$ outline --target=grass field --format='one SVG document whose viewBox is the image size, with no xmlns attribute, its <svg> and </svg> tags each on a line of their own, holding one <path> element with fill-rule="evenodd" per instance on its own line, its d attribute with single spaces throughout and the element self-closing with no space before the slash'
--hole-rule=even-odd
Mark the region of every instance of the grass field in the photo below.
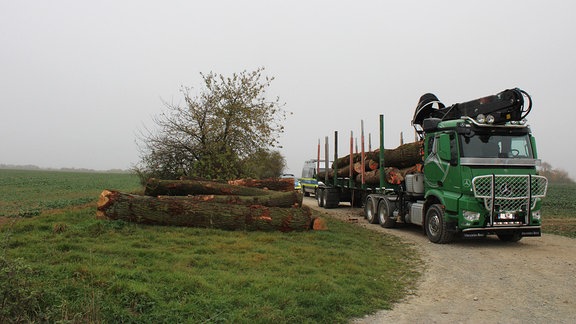
<svg viewBox="0 0 576 324">
<path fill-rule="evenodd" d="M 0 322 L 137 322 L 172 323 L 179 322 L 202 323 L 236 322 L 241 323 L 343 323 L 352 318 L 390 307 L 410 291 L 422 268 L 416 252 L 393 237 L 379 235 L 371 231 L 333 220 L 329 220 L 329 230 L 293 233 L 234 232 L 171 227 L 146 226 L 118 221 L 95 220 L 95 206 L 99 194 L 105 187 L 131 192 L 138 189 L 138 178 L 124 174 L 75 173 L 0 170 L 0 214 L 4 220 L 0 236 Z"/>
<path fill-rule="evenodd" d="M 117 221 L 95 220 L 95 206 L 99 193 L 106 188 L 130 192 L 139 190 L 138 178 L 129 174 L 82 173 L 0 170 L 0 279 L 0 322 L 156 322 L 161 323 L 186 322 L 343 323 L 352 318 L 390 307 L 412 289 L 422 267 L 417 252 L 412 247 L 400 244 L 398 239 L 329 219 L 329 231 L 293 233 L 232 232 L 186 228 L 145 226 Z M 576 237 L 576 185 L 552 185 L 544 202 L 544 232 Z"/>
</svg>

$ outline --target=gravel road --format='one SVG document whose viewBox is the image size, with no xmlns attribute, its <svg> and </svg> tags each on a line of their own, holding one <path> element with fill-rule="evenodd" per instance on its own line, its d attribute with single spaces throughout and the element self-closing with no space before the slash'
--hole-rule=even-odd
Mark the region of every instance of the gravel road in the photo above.
<svg viewBox="0 0 576 324">
<path fill-rule="evenodd" d="M 304 204 L 321 211 L 332 217 L 347 219 L 351 217 L 358 218 L 358 225 L 377 231 L 385 235 L 394 235 L 420 250 L 425 263 L 425 271 L 415 293 L 389 311 L 382 311 L 351 322 L 356 323 L 560 323 L 576 323 L 576 240 L 544 233 L 542 237 L 527 237 L 516 243 L 507 243 L 499 241 L 496 237 L 468 240 L 459 240 L 447 245 L 431 244 L 418 226 L 405 226 L 401 228 L 385 229 L 377 225 L 368 224 L 361 215 L 361 209 L 353 209 L 343 204 L 337 209 L 323 209 L 318 207 L 314 198 L 305 197 Z"/>
</svg>

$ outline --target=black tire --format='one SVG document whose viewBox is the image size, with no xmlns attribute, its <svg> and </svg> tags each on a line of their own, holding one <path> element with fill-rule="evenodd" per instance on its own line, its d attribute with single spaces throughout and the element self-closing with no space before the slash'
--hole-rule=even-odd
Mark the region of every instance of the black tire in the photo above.
<svg viewBox="0 0 576 324">
<path fill-rule="evenodd" d="M 316 196 L 317 202 L 319 207 L 324 207 L 324 198 L 323 189 L 318 188 L 316 191 Z"/>
<path fill-rule="evenodd" d="M 521 240 L 522 238 L 521 234 L 517 232 L 513 233 L 498 233 L 497 236 L 501 241 L 506 242 L 517 242 Z"/>
<path fill-rule="evenodd" d="M 324 208 L 337 208 L 339 205 L 339 193 L 337 189 L 330 188 L 326 188 L 324 191 L 324 198 L 325 196 L 324 204 Z"/>
<path fill-rule="evenodd" d="M 391 228 L 395 227 L 396 224 L 396 220 L 391 218 L 393 210 L 392 209 L 392 205 L 390 201 L 386 198 L 380 199 L 380 202 L 378 203 L 377 216 L 378 221 L 381 226 L 385 228 Z"/>
<path fill-rule="evenodd" d="M 377 199 L 376 198 L 372 196 L 368 196 L 365 203 L 364 212 L 365 217 L 369 223 L 373 224 L 377 224 L 378 223 L 378 219 L 376 216 L 377 203 Z"/>
<path fill-rule="evenodd" d="M 445 244 L 453 241 L 454 237 L 454 233 L 449 231 L 446 222 L 444 218 L 444 210 L 440 204 L 435 204 L 430 207 L 426 213 L 426 217 L 425 228 L 426 234 L 431 242 L 441 244 Z"/>
</svg>

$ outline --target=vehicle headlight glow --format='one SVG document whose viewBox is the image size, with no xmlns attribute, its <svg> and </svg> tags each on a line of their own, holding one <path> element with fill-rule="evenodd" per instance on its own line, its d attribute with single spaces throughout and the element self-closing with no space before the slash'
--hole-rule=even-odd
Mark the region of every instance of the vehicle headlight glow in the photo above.
<svg viewBox="0 0 576 324">
<path fill-rule="evenodd" d="M 541 211 L 539 210 L 537 211 L 533 211 L 532 214 L 532 219 L 536 220 L 540 220 L 541 218 Z"/>
<path fill-rule="evenodd" d="M 471 222 L 474 221 L 478 221 L 480 218 L 480 213 L 471 211 L 463 210 L 463 216 L 466 220 Z"/>
<path fill-rule="evenodd" d="M 483 124 L 486 122 L 486 118 L 485 115 L 481 114 L 478 114 L 476 118 L 477 122 Z"/>
<path fill-rule="evenodd" d="M 486 118 L 486 123 L 491 124 L 493 124 L 495 121 L 495 117 L 492 115 L 487 115 Z"/>
</svg>

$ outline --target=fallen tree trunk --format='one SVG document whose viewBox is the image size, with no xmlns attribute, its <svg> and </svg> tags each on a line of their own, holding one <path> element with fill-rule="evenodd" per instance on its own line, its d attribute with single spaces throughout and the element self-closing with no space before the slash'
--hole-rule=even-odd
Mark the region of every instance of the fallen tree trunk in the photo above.
<svg viewBox="0 0 576 324">
<path fill-rule="evenodd" d="M 232 180 L 228 181 L 228 184 L 232 185 L 248 187 L 264 189 L 272 190 L 277 191 L 294 191 L 294 178 L 271 178 L 267 179 L 244 179 Z"/>
<path fill-rule="evenodd" d="M 262 196 L 271 194 L 269 190 L 232 185 L 225 183 L 221 183 L 212 181 L 192 180 L 163 180 L 152 178 L 147 181 L 144 194 L 148 196 L 158 196 L 162 195 L 173 196 L 202 195 L 228 195 L 251 196 Z"/>
<path fill-rule="evenodd" d="M 233 204 L 249 206 L 252 205 L 260 205 L 268 207 L 281 207 L 285 208 L 296 207 L 302 207 L 303 193 L 293 190 L 289 192 L 282 192 L 270 191 L 270 194 L 263 196 L 245 196 L 223 195 L 205 195 L 183 196 L 157 196 L 160 198 L 169 198 L 175 200 L 179 199 L 202 202 L 208 202 L 224 204 Z"/>
<path fill-rule="evenodd" d="M 322 227 L 321 221 L 316 225 L 309 208 L 305 206 L 298 208 L 294 207 L 290 208 L 270 207 L 259 205 L 243 205 L 232 203 L 225 203 L 203 200 L 198 197 L 174 197 L 166 196 L 154 197 L 134 195 L 109 190 L 105 190 L 101 193 L 97 206 L 97 218 L 102 219 L 121 220 L 143 224 L 182 226 L 231 230 L 241 230 L 280 231 L 285 232 L 307 230 L 317 227 Z"/>
</svg>

